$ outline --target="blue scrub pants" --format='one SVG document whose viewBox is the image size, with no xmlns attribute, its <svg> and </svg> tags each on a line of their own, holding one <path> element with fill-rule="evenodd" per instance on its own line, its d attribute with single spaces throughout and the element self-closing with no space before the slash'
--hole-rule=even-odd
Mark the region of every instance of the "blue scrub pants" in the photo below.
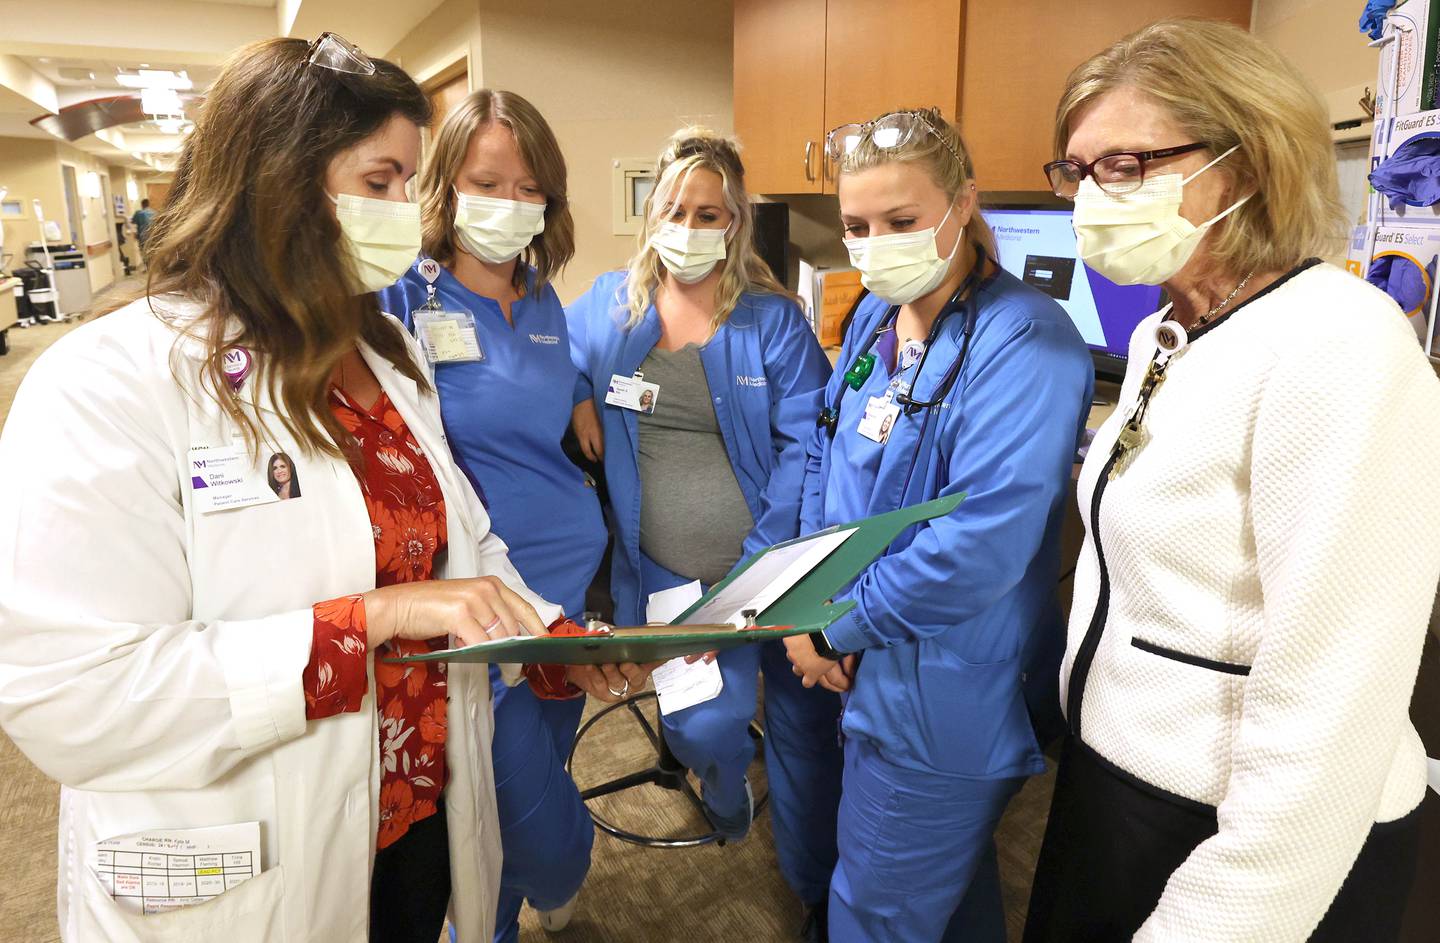
<svg viewBox="0 0 1440 943">
<path fill-rule="evenodd" d="M 1006 933 L 993 833 L 1007 804 L 1025 779 L 978 780 L 915 770 L 887 762 L 870 739 L 847 738 L 844 754 L 844 791 L 839 814 L 840 856 L 829 894 L 829 939 L 834 943 L 1005 943 Z"/>
<path fill-rule="evenodd" d="M 592 822 L 576 786 L 564 767 L 585 705 L 584 698 L 560 701 L 536 698 L 527 683 L 508 688 L 500 679 L 498 669 L 490 669 L 494 698 L 494 731 L 492 751 L 503 857 L 495 936 L 496 943 L 514 943 L 519 939 L 518 916 L 526 898 L 538 910 L 559 908 L 579 891 L 589 870 L 594 834 Z"/>
<path fill-rule="evenodd" d="M 773 641 L 722 652 L 717 656 L 724 688 L 716 698 L 662 718 L 666 740 L 677 759 L 701 778 L 707 803 L 720 815 L 729 816 L 739 813 L 745 805 L 745 775 L 755 750 L 748 728 L 756 715 L 759 672 L 765 672 L 765 756 L 773 829 L 781 874 L 803 903 L 815 904 L 826 900 L 837 857 L 836 828 L 844 757 L 838 742 L 840 697 L 817 686 L 808 690 L 793 673 L 781 641 Z M 642 583 L 650 594 L 689 582 L 655 563 L 641 553 Z"/>
<path fill-rule="evenodd" d="M 724 683 L 719 697 L 663 718 L 667 740 L 677 758 L 703 780 L 707 802 L 720 815 L 740 813 L 746 801 L 744 779 L 755 748 L 747 729 L 756 712 L 759 672 L 765 674 L 765 757 L 773 828 L 782 876 L 804 903 L 825 901 L 837 856 L 836 835 L 843 757 L 838 742 L 839 697 L 818 687 L 806 690 L 791 670 L 782 642 L 772 641 L 719 653 L 718 659 Z"/>
</svg>

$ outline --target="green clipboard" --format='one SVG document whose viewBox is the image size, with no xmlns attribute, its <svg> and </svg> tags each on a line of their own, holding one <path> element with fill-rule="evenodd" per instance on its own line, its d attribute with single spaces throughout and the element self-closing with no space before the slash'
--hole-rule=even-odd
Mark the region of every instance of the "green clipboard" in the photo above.
<svg viewBox="0 0 1440 943">
<path fill-rule="evenodd" d="M 721 651 L 763 641 L 823 630 L 854 608 L 854 601 L 833 602 L 833 596 L 852 582 L 908 528 L 952 512 L 966 496 L 962 492 L 783 542 L 752 555 L 670 624 L 612 628 L 608 635 L 516 637 L 389 660 L 396 662 L 442 661 L 455 662 L 558 664 L 646 663 L 710 651 Z M 769 553 L 853 528 L 855 533 L 756 616 L 757 627 L 738 629 L 730 625 L 689 624 L 685 621 L 719 595 Z"/>
</svg>

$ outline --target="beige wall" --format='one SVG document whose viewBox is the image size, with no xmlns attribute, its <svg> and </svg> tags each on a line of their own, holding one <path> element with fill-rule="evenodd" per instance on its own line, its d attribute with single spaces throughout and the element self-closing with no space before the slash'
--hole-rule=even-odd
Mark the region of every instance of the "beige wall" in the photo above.
<svg viewBox="0 0 1440 943">
<path fill-rule="evenodd" d="M 64 200 L 58 160 L 58 145 L 56 141 L 5 137 L 0 139 L 0 184 L 9 188 L 8 200 L 21 200 L 25 215 L 22 219 L 3 218 L 0 222 L 4 227 L 6 251 L 14 253 L 11 268 L 23 261 L 25 246 L 40 239 L 40 228 L 33 213 L 32 200 L 39 199 L 48 218 L 63 218 Z"/>
<path fill-rule="evenodd" d="M 387 54 L 422 82 L 452 65 L 458 55 L 469 55 L 472 88 L 491 87 L 516 91 L 535 103 L 553 126 L 567 159 L 572 206 L 577 228 L 577 255 L 555 287 L 565 302 L 582 293 L 598 274 L 624 264 L 634 246 L 634 237 L 612 234 L 612 162 L 617 159 L 654 159 L 665 139 L 683 124 L 700 122 L 727 132 L 733 128 L 732 81 L 732 8 L 730 0 L 538 0 L 517 6 L 504 0 L 449 0 Z"/>
<path fill-rule="evenodd" d="M 478 0 L 446 0 L 435 11 L 385 54 L 385 58 L 398 64 L 423 84 L 436 75 L 447 71 L 459 60 L 468 60 L 472 76 L 478 73 L 480 65 L 480 28 Z"/>
<path fill-rule="evenodd" d="M 1359 98 L 1365 87 L 1375 88 L 1379 60 L 1377 50 L 1367 47 L 1368 37 L 1359 32 L 1357 23 L 1364 4 L 1358 0 L 1255 0 L 1252 15 L 1252 32 L 1272 45 L 1302 70 L 1324 97 L 1340 96 L 1346 103 Z"/>
<path fill-rule="evenodd" d="M 577 255 L 555 288 L 566 302 L 581 294 L 598 274 L 624 264 L 634 248 L 634 237 L 612 235 L 612 164 L 615 159 L 644 158 L 653 160 L 665 140 L 680 126 L 699 122 L 726 132 L 733 129 L 732 54 L 732 6 L 729 0 L 611 0 L 600 5 L 589 0 L 535 0 L 519 5 L 503 0 L 481 0 L 482 68 L 475 84 L 516 91 L 532 101 L 552 124 L 567 159 L 572 206 L 577 228 Z"/>
</svg>

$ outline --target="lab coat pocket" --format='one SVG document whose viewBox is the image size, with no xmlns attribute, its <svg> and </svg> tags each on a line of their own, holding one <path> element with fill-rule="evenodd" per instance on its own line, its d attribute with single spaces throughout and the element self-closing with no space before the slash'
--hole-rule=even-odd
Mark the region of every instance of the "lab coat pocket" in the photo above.
<svg viewBox="0 0 1440 943">
<path fill-rule="evenodd" d="M 89 926 L 82 925 L 77 941 L 104 940 L 113 943 L 191 943 L 197 940 L 223 939 L 230 943 L 282 943 L 285 939 L 283 920 L 284 872 L 282 866 L 275 866 L 206 902 L 166 913 L 140 914 L 119 905 L 109 895 L 94 872 L 87 867 L 85 919 Z"/>
</svg>

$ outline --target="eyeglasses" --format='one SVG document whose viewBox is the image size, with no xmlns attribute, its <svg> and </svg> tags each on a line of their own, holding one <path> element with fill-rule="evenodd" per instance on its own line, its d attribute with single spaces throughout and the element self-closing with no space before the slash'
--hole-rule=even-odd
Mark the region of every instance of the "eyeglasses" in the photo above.
<svg viewBox="0 0 1440 943">
<path fill-rule="evenodd" d="M 912 111 L 897 111 L 867 122 L 844 124 L 830 131 L 826 136 L 825 153 L 830 160 L 837 162 L 857 148 L 867 135 L 876 147 L 885 150 L 902 146 L 913 138 L 918 129 L 936 136 L 962 167 L 968 166 L 949 139 L 938 130 L 920 113 Z"/>
<path fill-rule="evenodd" d="M 1122 152 L 1105 155 L 1087 164 L 1072 160 L 1058 160 L 1045 164 L 1043 168 L 1053 192 L 1059 197 L 1074 200 L 1081 182 L 1087 176 L 1092 177 L 1101 190 L 1114 197 L 1137 191 L 1143 184 L 1147 162 L 1185 154 L 1209 147 L 1209 143 L 1193 143 L 1185 145 L 1139 152 Z"/>
<path fill-rule="evenodd" d="M 309 46 L 308 64 L 347 74 L 372 75 L 377 71 L 373 61 L 357 46 L 335 33 L 326 31 Z"/>
</svg>

